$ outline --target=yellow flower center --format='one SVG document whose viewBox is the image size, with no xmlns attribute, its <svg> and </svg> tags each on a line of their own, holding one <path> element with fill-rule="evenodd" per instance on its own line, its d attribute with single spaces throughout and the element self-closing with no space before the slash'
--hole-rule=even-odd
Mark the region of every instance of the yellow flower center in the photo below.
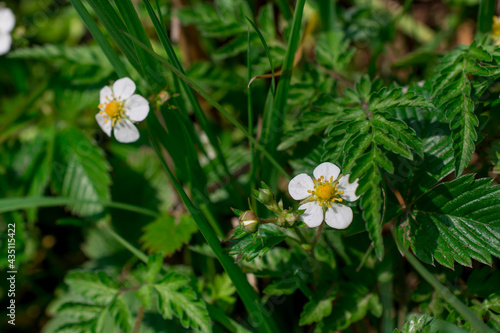
<svg viewBox="0 0 500 333">
<path fill-rule="evenodd" d="M 101 110 L 99 113 L 104 116 L 104 122 L 107 123 L 110 119 L 113 127 L 117 121 L 121 121 L 123 118 L 123 109 L 124 103 L 117 100 L 115 98 L 113 95 L 106 97 L 107 101 L 104 103 L 98 106 Z"/>
<path fill-rule="evenodd" d="M 122 104 L 114 100 L 107 104 L 105 108 L 105 112 L 110 118 L 114 118 L 120 115 L 122 108 Z"/>
<path fill-rule="evenodd" d="M 316 189 L 316 195 L 320 200 L 324 201 L 328 201 L 334 196 L 335 192 L 336 192 L 334 187 L 329 183 L 321 185 Z"/>
<path fill-rule="evenodd" d="M 337 189 L 338 181 L 334 181 L 333 177 L 330 177 L 330 180 L 326 180 L 322 175 L 320 178 L 313 180 L 314 184 L 314 190 L 307 191 L 312 194 L 311 195 L 309 200 L 318 202 L 320 206 L 327 205 L 325 206 L 331 207 L 331 204 L 336 201 L 341 202 L 344 200 L 339 196 L 345 192 Z"/>
</svg>

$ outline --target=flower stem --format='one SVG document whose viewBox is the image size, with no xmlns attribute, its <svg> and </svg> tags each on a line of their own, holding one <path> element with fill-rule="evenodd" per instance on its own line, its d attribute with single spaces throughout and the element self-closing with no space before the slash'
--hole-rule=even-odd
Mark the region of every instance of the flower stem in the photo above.
<svg viewBox="0 0 500 333">
<path fill-rule="evenodd" d="M 277 221 L 277 218 L 268 218 L 266 219 L 259 219 L 260 224 L 262 224 L 273 223 Z"/>
<path fill-rule="evenodd" d="M 392 229 L 393 237 L 401 253 L 405 256 L 408 261 L 415 269 L 436 291 L 446 301 L 468 322 L 475 331 L 487 333 L 494 332 L 481 320 L 463 303 L 445 287 L 421 264 L 419 260 L 414 257 L 400 242 L 395 233 L 394 229 Z"/>
<path fill-rule="evenodd" d="M 134 327 L 133 331 L 134 333 L 138 333 L 140 328 L 140 327 L 143 317 L 145 309 L 144 306 L 141 305 L 141 306 L 138 311 Z"/>
<path fill-rule="evenodd" d="M 311 245 L 311 252 L 314 257 L 314 253 L 315 247 L 316 245 L 318 240 L 322 233 L 324 228 L 324 223 L 320 223 L 322 224 L 318 227 L 312 242 Z"/>
<path fill-rule="evenodd" d="M 303 234 L 302 235 L 302 231 L 296 226 L 294 226 L 294 229 L 299 238 L 303 244 L 307 244 L 308 243 Z"/>
</svg>

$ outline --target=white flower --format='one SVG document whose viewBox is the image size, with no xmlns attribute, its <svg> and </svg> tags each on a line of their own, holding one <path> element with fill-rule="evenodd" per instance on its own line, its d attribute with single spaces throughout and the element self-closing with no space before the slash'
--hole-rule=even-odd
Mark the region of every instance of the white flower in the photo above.
<svg viewBox="0 0 500 333">
<path fill-rule="evenodd" d="M 116 140 L 123 143 L 127 143 L 137 141 L 140 135 L 138 130 L 133 122 L 138 122 L 144 120 L 147 116 L 149 112 L 149 102 L 143 97 L 134 93 L 136 89 L 136 84 L 128 77 L 117 80 L 113 85 L 113 90 L 108 85 L 101 89 L 100 94 L 100 105 L 98 106 L 100 110 L 96 117 L 97 122 L 105 133 L 110 137 L 112 129 Z"/>
<path fill-rule="evenodd" d="M 345 229 L 351 224 L 353 217 L 353 213 L 351 208 L 343 204 L 344 201 L 355 201 L 360 197 L 355 194 L 358 184 L 358 178 L 352 183 L 348 183 L 349 175 L 340 176 L 340 169 L 334 164 L 326 162 L 316 167 L 313 173 L 315 179 L 313 179 L 305 173 L 298 175 L 291 180 L 288 187 L 291 197 L 296 200 L 303 200 L 299 209 L 306 209 L 301 218 L 309 227 L 318 227 L 324 220 L 331 228 L 341 229 Z"/>
<path fill-rule="evenodd" d="M 10 8 L 0 8 L 0 55 L 6 54 L 10 50 L 12 42 L 12 38 L 10 34 L 13 29 L 15 25 L 15 16 Z"/>
</svg>

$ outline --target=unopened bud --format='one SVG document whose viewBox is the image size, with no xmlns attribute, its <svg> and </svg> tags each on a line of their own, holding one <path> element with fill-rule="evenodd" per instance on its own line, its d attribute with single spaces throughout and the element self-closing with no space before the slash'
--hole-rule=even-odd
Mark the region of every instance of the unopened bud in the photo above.
<svg viewBox="0 0 500 333">
<path fill-rule="evenodd" d="M 249 233 L 255 233 L 258 229 L 259 224 L 259 220 L 255 213 L 254 212 L 249 210 L 250 211 L 246 211 L 239 216 L 240 227 L 245 231 Z"/>
<path fill-rule="evenodd" d="M 254 192 L 255 195 L 257 199 L 258 200 L 265 205 L 268 205 L 273 203 L 274 201 L 274 196 L 271 190 L 264 188 L 260 188 L 259 190 Z"/>
</svg>

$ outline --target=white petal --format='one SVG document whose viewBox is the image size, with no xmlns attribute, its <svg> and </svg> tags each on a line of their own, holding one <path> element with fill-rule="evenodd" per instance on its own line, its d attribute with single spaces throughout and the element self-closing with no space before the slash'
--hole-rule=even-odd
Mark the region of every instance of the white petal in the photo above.
<svg viewBox="0 0 500 333">
<path fill-rule="evenodd" d="M 314 202 L 309 202 L 304 204 L 299 207 L 300 210 L 305 209 L 306 211 L 300 216 L 301 220 L 305 222 L 308 227 L 318 227 L 323 221 L 323 207 L 318 204 L 317 202 L 313 201 Z"/>
<path fill-rule="evenodd" d="M 135 125 L 127 119 L 123 119 L 123 120 L 116 122 L 114 128 L 114 135 L 117 141 L 124 143 L 128 143 L 137 141 L 140 136 L 139 132 Z"/>
<path fill-rule="evenodd" d="M 0 34 L 0 55 L 6 54 L 10 49 L 11 48 L 12 40 L 11 36 L 8 34 Z"/>
<path fill-rule="evenodd" d="M 301 200 L 306 198 L 312 194 L 307 192 L 314 189 L 314 184 L 312 178 L 304 173 L 296 176 L 289 182 L 288 189 L 291 197 L 296 200 Z"/>
<path fill-rule="evenodd" d="M 340 191 L 344 191 L 344 193 L 340 195 L 343 199 L 347 201 L 351 201 L 351 202 L 356 200 L 360 198 L 355 193 L 358 186 L 358 180 L 360 179 L 356 179 L 353 183 L 349 183 L 349 175 L 345 175 L 339 179 L 338 190 Z"/>
<path fill-rule="evenodd" d="M 113 93 L 110 87 L 108 86 L 106 86 L 102 88 L 100 92 L 100 104 L 103 104 L 111 100 L 112 98 Z"/>
<path fill-rule="evenodd" d="M 11 9 L 7 8 L 1 8 L 0 11 L 0 34 L 9 34 L 13 29 L 15 25 L 15 16 Z"/>
<path fill-rule="evenodd" d="M 144 120 L 147 116 L 150 110 L 149 103 L 145 98 L 137 94 L 130 97 L 125 103 L 125 113 L 129 118 L 131 120 L 137 122 Z"/>
<path fill-rule="evenodd" d="M 112 127 L 111 125 L 111 121 L 108 120 L 106 123 L 105 120 L 104 116 L 99 113 L 95 116 L 97 122 L 103 131 L 109 136 L 111 136 L 111 131 Z"/>
<path fill-rule="evenodd" d="M 328 208 L 325 214 L 325 222 L 331 227 L 337 229 L 344 229 L 348 227 L 351 223 L 353 219 L 353 213 L 351 208 L 347 206 L 340 204 L 332 204 L 332 206 Z"/>
<path fill-rule="evenodd" d="M 313 173 L 315 178 L 318 179 L 322 176 L 328 181 L 333 177 L 334 182 L 340 174 L 340 170 L 335 164 L 327 162 L 325 162 L 316 167 Z"/>
<path fill-rule="evenodd" d="M 136 85 L 135 84 L 130 78 L 126 77 L 116 81 L 113 86 L 113 90 L 115 98 L 120 99 L 124 101 L 132 96 L 136 89 Z"/>
</svg>

